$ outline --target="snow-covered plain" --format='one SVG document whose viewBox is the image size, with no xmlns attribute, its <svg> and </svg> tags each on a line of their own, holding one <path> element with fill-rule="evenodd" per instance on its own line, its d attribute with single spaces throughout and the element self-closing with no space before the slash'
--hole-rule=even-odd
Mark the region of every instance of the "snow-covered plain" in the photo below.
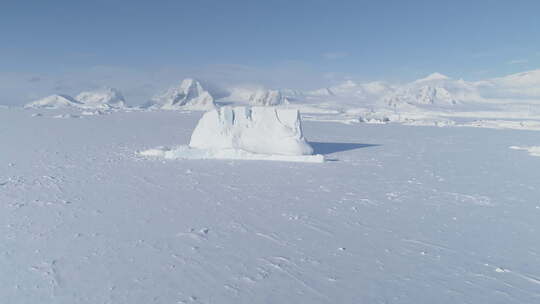
<svg viewBox="0 0 540 304">
<path fill-rule="evenodd" d="M 398 125 L 394 124 L 341 124 L 355 111 L 336 113 L 317 104 L 318 114 L 305 114 L 303 130 L 315 153 L 326 155 L 327 163 L 202 160 L 150 160 L 136 153 L 153 147 L 187 144 L 201 113 L 158 111 L 105 112 L 100 115 L 85 115 L 72 109 L 45 110 L 0 108 L 0 297 L 4 303 L 378 303 L 540 303 L 540 199 L 540 159 L 508 147 L 531 147 L 539 144 L 538 131 Z"/>
</svg>

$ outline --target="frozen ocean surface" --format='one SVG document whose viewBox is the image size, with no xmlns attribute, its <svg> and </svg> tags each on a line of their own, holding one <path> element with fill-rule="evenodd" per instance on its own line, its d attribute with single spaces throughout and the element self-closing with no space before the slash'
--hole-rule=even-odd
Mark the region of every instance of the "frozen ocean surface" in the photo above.
<svg viewBox="0 0 540 304">
<path fill-rule="evenodd" d="M 118 113 L 88 116 L 65 115 L 66 111 L 43 111 L 0 108 L 0 295 L 4 303 L 500 303 L 540 303 L 540 159 L 509 148 L 539 145 L 539 133 L 532 131 L 355 124 L 304 121 L 304 134 L 315 150 L 329 160 L 324 163 L 306 163 L 216 160 L 151 160 L 140 157 L 136 152 L 161 145 L 171 146 L 188 143 L 192 131 L 201 115 L 167 111 Z"/>
</svg>

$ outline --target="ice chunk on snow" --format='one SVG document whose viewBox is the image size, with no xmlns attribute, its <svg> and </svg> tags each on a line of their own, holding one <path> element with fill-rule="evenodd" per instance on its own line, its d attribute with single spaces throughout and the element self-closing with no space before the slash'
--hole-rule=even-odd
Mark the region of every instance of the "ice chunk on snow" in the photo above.
<svg viewBox="0 0 540 304">
<path fill-rule="evenodd" d="M 275 90 L 259 90 L 250 95 L 249 101 L 251 105 L 260 106 L 271 106 L 285 104 L 289 103 L 286 97 L 282 95 L 281 91 Z"/>
<path fill-rule="evenodd" d="M 194 148 L 205 149 L 237 149 L 260 154 L 295 155 L 308 155 L 313 154 L 313 150 L 303 136 L 300 117 L 298 110 L 290 109 L 281 109 L 273 107 L 231 107 L 227 106 L 205 113 L 192 134 L 189 146 Z"/>
<path fill-rule="evenodd" d="M 125 100 L 123 96 L 119 90 L 112 88 L 104 88 L 99 90 L 84 92 L 80 93 L 76 98 L 76 100 L 83 104 L 80 106 L 84 108 L 95 109 L 123 108 L 125 105 Z"/>
<path fill-rule="evenodd" d="M 210 93 L 203 88 L 199 81 L 189 78 L 183 80 L 179 87 L 170 88 L 165 94 L 155 97 L 151 102 L 151 107 L 169 110 L 187 109 L 194 110 L 207 110 L 215 108 L 214 99 Z"/>
<path fill-rule="evenodd" d="M 51 95 L 46 97 L 29 103 L 25 105 L 25 108 L 43 108 L 54 109 L 77 106 L 81 106 L 81 103 L 70 96 L 66 95 L 60 95 L 54 94 L 56 95 Z"/>
<path fill-rule="evenodd" d="M 508 148 L 516 150 L 522 150 L 526 151 L 532 156 L 539 156 L 540 158 L 540 146 L 511 146 Z"/>
</svg>

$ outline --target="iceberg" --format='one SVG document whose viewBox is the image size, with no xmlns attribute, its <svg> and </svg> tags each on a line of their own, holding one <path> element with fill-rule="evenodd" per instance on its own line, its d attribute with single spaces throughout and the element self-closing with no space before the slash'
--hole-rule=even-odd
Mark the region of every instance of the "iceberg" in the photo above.
<svg viewBox="0 0 540 304">
<path fill-rule="evenodd" d="M 300 116 L 297 109 L 285 109 L 273 107 L 234 107 L 226 106 L 205 113 L 198 123 L 192 134 L 189 145 L 180 146 L 173 148 L 161 147 L 140 152 L 142 156 L 159 157 L 169 159 L 207 159 L 211 158 L 222 159 L 277 160 L 282 161 L 315 162 L 324 162 L 324 155 L 313 155 L 314 151 L 303 135 Z"/>
<path fill-rule="evenodd" d="M 193 132 L 189 146 L 194 148 L 205 149 L 238 149 L 250 152 L 264 154 L 299 155 L 308 155 L 313 154 L 313 149 L 304 138 L 301 126 L 301 122 L 298 110 L 292 109 L 280 109 L 273 107 L 232 107 L 226 106 L 204 114 Z"/>
</svg>

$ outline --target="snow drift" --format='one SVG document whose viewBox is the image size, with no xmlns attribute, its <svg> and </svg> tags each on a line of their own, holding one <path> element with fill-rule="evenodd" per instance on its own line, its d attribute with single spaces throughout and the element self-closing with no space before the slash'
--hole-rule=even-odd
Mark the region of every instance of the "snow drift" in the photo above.
<svg viewBox="0 0 540 304">
<path fill-rule="evenodd" d="M 37 108 L 56 109 L 70 107 L 77 107 L 83 105 L 72 97 L 67 95 L 62 95 L 54 94 L 38 100 L 29 103 L 25 105 L 25 108 Z"/>
<path fill-rule="evenodd" d="M 316 162 L 324 161 L 323 155 L 313 155 L 313 149 L 305 139 L 302 130 L 300 116 L 298 110 L 288 109 L 281 109 L 273 107 L 235 107 L 225 106 L 205 113 L 198 123 L 191 137 L 189 146 L 182 146 L 171 149 L 164 147 L 143 151 L 140 155 L 160 157 L 171 159 L 179 158 L 186 159 L 206 159 L 210 158 L 229 159 L 247 159 Z"/>
<path fill-rule="evenodd" d="M 215 104 L 214 99 L 208 91 L 204 89 L 199 81 L 189 78 L 183 80 L 179 87 L 174 87 L 169 89 L 162 95 L 154 97 L 150 103 L 150 108 L 159 108 L 169 110 L 178 110 L 182 109 L 195 110 L 209 110 L 215 108 Z"/>
<path fill-rule="evenodd" d="M 78 96 L 77 94 L 76 100 L 83 104 L 80 106 L 84 108 L 95 109 L 102 109 L 121 108 L 125 108 L 125 100 L 121 92 L 114 88 L 105 88 L 92 91 L 81 92 Z"/>
</svg>

